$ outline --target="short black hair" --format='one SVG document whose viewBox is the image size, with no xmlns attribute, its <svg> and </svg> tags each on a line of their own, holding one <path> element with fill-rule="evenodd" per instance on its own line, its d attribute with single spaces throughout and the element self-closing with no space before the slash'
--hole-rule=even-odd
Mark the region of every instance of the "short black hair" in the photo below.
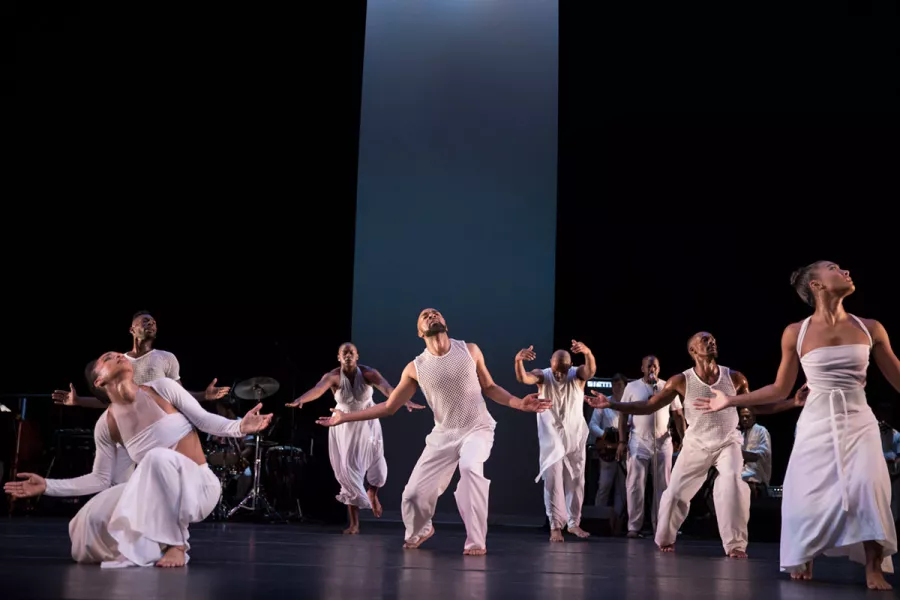
<svg viewBox="0 0 900 600">
<path fill-rule="evenodd" d="M 140 310 L 135 313 L 132 318 L 132 322 L 139 317 L 146 315 L 148 316 L 152 316 L 150 312 L 146 310 Z"/>
<path fill-rule="evenodd" d="M 106 404 L 110 404 L 110 400 L 105 391 L 95 386 L 94 383 L 97 377 L 96 371 L 97 359 L 87 364 L 84 372 L 86 381 L 89 389 L 93 396 Z"/>
<path fill-rule="evenodd" d="M 614 374 L 611 380 L 612 383 L 618 382 L 617 381 L 627 385 L 628 381 L 627 377 L 623 374 L 619 372 L 615 374 Z"/>
<path fill-rule="evenodd" d="M 796 270 L 791 275 L 791 284 L 802 300 L 812 307 L 816 307 L 816 299 L 809 285 L 813 275 L 814 270 L 825 261 L 817 261 Z"/>
</svg>

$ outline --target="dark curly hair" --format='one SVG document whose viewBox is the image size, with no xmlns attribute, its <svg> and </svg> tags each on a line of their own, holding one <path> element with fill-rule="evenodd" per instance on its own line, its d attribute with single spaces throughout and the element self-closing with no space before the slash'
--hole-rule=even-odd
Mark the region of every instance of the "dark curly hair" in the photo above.
<svg viewBox="0 0 900 600">
<path fill-rule="evenodd" d="M 812 307 L 816 307 L 816 301 L 815 296 L 809 284 L 813 277 L 815 269 L 825 261 L 817 261 L 796 270 L 791 275 L 791 284 L 802 300 Z"/>
</svg>

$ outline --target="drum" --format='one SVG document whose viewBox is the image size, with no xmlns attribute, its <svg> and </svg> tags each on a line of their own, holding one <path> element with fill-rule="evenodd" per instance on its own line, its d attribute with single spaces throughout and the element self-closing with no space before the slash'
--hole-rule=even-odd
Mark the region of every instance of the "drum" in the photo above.
<svg viewBox="0 0 900 600">
<path fill-rule="evenodd" d="M 244 471 L 248 465 L 247 461 L 242 457 L 240 447 L 235 439 L 228 438 L 223 440 L 219 439 L 211 440 L 204 444 L 204 451 L 207 462 L 211 470 L 219 475 L 237 475 Z"/>
<path fill-rule="evenodd" d="M 306 456 L 300 448 L 289 446 L 272 446 L 267 449 L 264 456 L 262 477 L 265 494 L 274 508 L 285 516 L 294 513 L 300 513 L 300 499 L 305 475 L 306 461 Z"/>
</svg>

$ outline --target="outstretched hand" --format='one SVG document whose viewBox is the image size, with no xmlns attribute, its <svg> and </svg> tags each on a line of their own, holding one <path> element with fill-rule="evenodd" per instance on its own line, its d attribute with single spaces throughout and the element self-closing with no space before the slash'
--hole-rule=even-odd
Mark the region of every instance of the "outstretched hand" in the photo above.
<svg viewBox="0 0 900 600">
<path fill-rule="evenodd" d="M 590 390 L 590 395 L 585 395 L 583 400 L 593 408 L 602 410 L 611 406 L 609 398 L 602 394 L 598 393 L 594 390 Z"/>
<path fill-rule="evenodd" d="M 405 405 L 406 408 L 408 412 L 412 412 L 415 410 L 421 410 L 425 408 L 425 406 L 423 405 L 418 404 L 411 401 L 408 401 Z"/>
<path fill-rule="evenodd" d="M 532 393 L 522 398 L 520 409 L 525 412 L 541 413 L 553 406 L 549 400 L 540 398 L 538 393 Z"/>
<path fill-rule="evenodd" d="M 246 434 L 253 433 L 261 431 L 267 428 L 270 424 L 274 414 L 263 415 L 259 414 L 264 404 L 260 403 L 245 414 L 240 423 L 240 432 Z"/>
<path fill-rule="evenodd" d="M 17 476 L 25 481 L 10 481 L 4 484 L 4 492 L 11 495 L 15 498 L 25 498 L 37 496 L 43 493 L 46 489 L 46 480 L 42 477 L 34 473 L 18 473 Z"/>
<path fill-rule="evenodd" d="M 315 422 L 318 424 L 327 427 L 332 427 L 337 425 L 343 422 L 344 412 L 338 409 L 332 408 L 330 410 L 333 416 L 329 417 L 321 417 Z"/>
<path fill-rule="evenodd" d="M 226 386 L 222 387 L 216 387 L 217 379 L 215 377 L 207 387 L 204 393 L 205 400 L 216 400 L 225 396 L 229 393 L 231 388 Z"/>
<path fill-rule="evenodd" d="M 55 390 L 52 395 L 54 403 L 67 406 L 77 406 L 76 396 L 73 384 L 70 383 L 69 391 L 59 390 Z"/>
<path fill-rule="evenodd" d="M 592 351 L 584 344 L 575 340 L 571 340 L 572 344 L 571 349 L 572 353 L 588 354 Z"/>
<path fill-rule="evenodd" d="M 705 398 L 697 398 L 694 402 L 694 407 L 701 412 L 715 412 L 720 411 L 732 405 L 730 397 L 726 396 L 722 391 L 716 389 L 712 389 L 714 396 Z"/>
<path fill-rule="evenodd" d="M 517 354 L 515 358 L 516 361 L 531 361 L 536 358 L 536 354 L 533 350 L 533 344 L 527 348 L 521 349 Z"/>
</svg>

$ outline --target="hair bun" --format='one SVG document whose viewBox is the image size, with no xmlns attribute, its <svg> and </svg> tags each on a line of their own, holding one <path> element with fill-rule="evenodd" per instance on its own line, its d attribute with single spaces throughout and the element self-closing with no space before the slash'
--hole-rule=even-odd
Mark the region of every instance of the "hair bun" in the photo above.
<svg viewBox="0 0 900 600">
<path fill-rule="evenodd" d="M 796 286 L 797 281 L 800 277 L 802 273 L 803 269 L 798 269 L 791 273 L 790 282 L 792 286 Z"/>
</svg>

